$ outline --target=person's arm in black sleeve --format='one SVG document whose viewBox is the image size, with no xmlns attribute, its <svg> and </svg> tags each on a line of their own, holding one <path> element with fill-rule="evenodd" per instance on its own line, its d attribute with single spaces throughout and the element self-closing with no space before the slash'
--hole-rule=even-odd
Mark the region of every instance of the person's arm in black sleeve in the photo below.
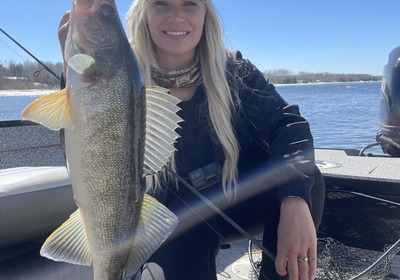
<svg viewBox="0 0 400 280">
<path fill-rule="evenodd" d="M 300 114 L 298 106 L 294 105 L 288 105 L 277 92 L 274 86 L 266 81 L 265 77 L 256 67 L 246 60 L 242 59 L 239 52 L 236 56 L 237 61 L 241 64 L 240 69 L 242 80 L 241 100 L 244 113 L 255 129 L 258 136 L 269 151 L 275 174 L 281 178 L 278 190 L 278 199 L 281 200 L 285 197 L 290 196 L 294 196 L 304 198 L 311 207 L 311 189 L 314 179 L 314 151 L 313 140 L 308 122 Z"/>
<path fill-rule="evenodd" d="M 292 279 L 314 279 L 316 274 L 317 260 L 317 236 L 310 210 L 311 202 L 311 190 L 314 179 L 314 153 L 313 140 L 308 122 L 301 116 L 297 106 L 289 106 L 277 93 L 274 86 L 268 83 L 261 72 L 249 62 L 241 59 L 241 65 L 242 88 L 240 98 L 244 112 L 256 131 L 257 136 L 269 152 L 273 175 L 278 178 L 278 199 L 280 203 L 280 214 L 277 232 L 277 252 L 275 260 L 275 267 L 278 274 L 282 276 L 288 273 Z M 299 263 L 299 259 L 308 258 L 306 262 Z"/>
</svg>

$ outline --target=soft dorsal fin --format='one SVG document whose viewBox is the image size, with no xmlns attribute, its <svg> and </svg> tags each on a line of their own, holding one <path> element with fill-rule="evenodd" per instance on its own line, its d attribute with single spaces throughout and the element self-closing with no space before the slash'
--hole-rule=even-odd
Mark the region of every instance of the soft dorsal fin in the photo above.
<svg viewBox="0 0 400 280">
<path fill-rule="evenodd" d="M 174 143 L 179 136 L 175 129 L 180 126 L 177 124 L 183 120 L 175 113 L 181 109 L 176 105 L 181 101 L 168 93 L 168 89 L 151 86 L 146 88 L 147 111 L 146 120 L 146 142 L 145 165 L 150 172 L 154 174 L 160 171 L 170 160 L 175 150 Z"/>
</svg>

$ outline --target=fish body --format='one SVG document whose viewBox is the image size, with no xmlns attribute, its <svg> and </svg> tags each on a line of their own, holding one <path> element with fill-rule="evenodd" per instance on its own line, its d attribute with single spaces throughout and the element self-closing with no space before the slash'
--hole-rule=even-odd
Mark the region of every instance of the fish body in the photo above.
<svg viewBox="0 0 400 280">
<path fill-rule="evenodd" d="M 121 279 L 132 276 L 146 260 L 173 231 L 177 223 L 177 217 L 154 199 L 145 194 L 146 186 L 144 177 L 146 171 L 154 173 L 159 171 L 173 153 L 173 144 L 178 135 L 174 131 L 180 119 L 175 114 L 177 101 L 163 89 L 158 88 L 146 89 L 143 82 L 139 65 L 126 37 L 113 0 L 74 0 L 71 12 L 71 21 L 65 49 L 65 57 L 68 66 L 66 75 L 67 79 L 66 89 L 41 98 L 33 102 L 24 109 L 22 117 L 42 124 L 52 129 L 65 129 L 65 147 L 68 169 L 78 210 L 58 229 L 48 238 L 41 250 L 42 255 L 55 260 L 85 265 L 93 265 L 95 279 Z"/>
</svg>

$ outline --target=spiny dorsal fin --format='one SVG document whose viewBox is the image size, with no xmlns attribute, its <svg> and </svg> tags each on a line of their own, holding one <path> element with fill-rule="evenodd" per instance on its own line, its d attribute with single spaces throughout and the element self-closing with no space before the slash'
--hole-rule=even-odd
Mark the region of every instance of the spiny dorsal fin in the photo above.
<svg viewBox="0 0 400 280">
<path fill-rule="evenodd" d="M 168 89 L 151 86 L 146 88 L 147 109 L 146 122 L 146 143 L 145 164 L 151 173 L 156 173 L 162 169 L 170 160 L 175 150 L 174 143 L 179 136 L 175 130 L 179 125 L 177 124 L 183 120 L 175 113 L 181 109 L 176 105 L 181 101 L 168 93 Z"/>
</svg>

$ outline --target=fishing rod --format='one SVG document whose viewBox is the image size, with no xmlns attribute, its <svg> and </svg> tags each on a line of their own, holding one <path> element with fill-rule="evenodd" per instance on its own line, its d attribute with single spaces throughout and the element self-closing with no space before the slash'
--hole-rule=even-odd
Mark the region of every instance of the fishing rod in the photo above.
<svg viewBox="0 0 400 280">
<path fill-rule="evenodd" d="M 24 47 L 18 42 L 10 35 L 1 28 L 0 27 L 0 31 L 16 44 L 28 54 L 34 59 L 41 65 L 43 66 L 45 70 L 46 70 L 54 76 L 59 80 L 60 80 L 60 77 L 56 74 L 48 67 L 36 57 Z"/>
<path fill-rule="evenodd" d="M 174 171 L 167 166 L 163 167 L 171 174 L 180 182 L 184 185 L 194 194 L 210 207 L 211 209 L 227 222 L 232 226 L 241 234 L 245 237 L 253 242 L 256 246 L 260 248 L 262 252 L 268 256 L 271 260 L 275 261 L 275 255 L 263 246 L 257 239 L 252 236 L 238 224 L 227 215 L 213 203 L 198 191 L 191 185 Z"/>
</svg>

